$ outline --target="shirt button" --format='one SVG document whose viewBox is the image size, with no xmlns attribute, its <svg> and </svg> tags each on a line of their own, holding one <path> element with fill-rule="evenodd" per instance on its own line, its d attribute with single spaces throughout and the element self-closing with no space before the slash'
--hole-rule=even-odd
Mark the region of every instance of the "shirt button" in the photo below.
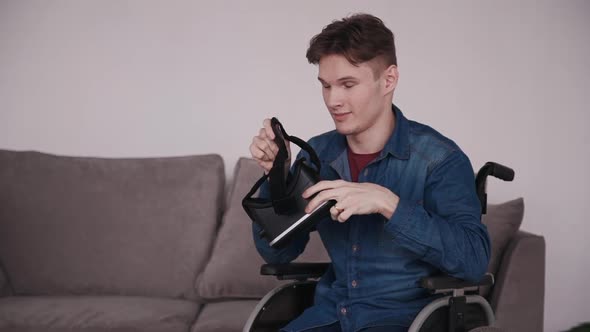
<svg viewBox="0 0 590 332">
<path fill-rule="evenodd" d="M 352 246 L 352 250 L 355 254 L 358 250 L 359 248 L 359 246 L 355 244 L 355 245 Z"/>
<path fill-rule="evenodd" d="M 347 313 L 347 309 L 343 307 L 340 311 L 342 315 L 346 315 Z"/>
<path fill-rule="evenodd" d="M 356 280 L 353 280 L 351 283 L 352 287 L 355 288 L 356 288 L 358 284 Z"/>
</svg>

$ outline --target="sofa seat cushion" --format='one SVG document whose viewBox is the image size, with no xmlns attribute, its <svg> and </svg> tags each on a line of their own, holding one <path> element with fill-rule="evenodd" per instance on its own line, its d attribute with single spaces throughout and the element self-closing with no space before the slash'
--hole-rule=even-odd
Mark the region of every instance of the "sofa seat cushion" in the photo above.
<svg viewBox="0 0 590 332">
<path fill-rule="evenodd" d="M 74 296 L 66 297 L 35 297 L 16 296 L 0 298 L 0 331 L 48 331 L 52 332 L 73 331 L 122 331 L 162 331 L 189 331 L 191 325 L 199 311 L 199 305 L 193 302 L 181 300 L 140 297 L 113 297 L 109 296 L 99 297 Z"/>
<path fill-rule="evenodd" d="M 155 158 L 100 158 L 59 156 L 35 152 L 0 151 L 0 261 L 16 295 L 128 295 L 169 298 L 196 298 L 195 281 L 208 260 L 221 212 L 225 179 L 223 161 L 219 155 L 209 155 Z"/>
<path fill-rule="evenodd" d="M 245 324 L 259 301 L 257 300 L 245 300 L 241 301 L 230 301 L 207 304 L 201 311 L 196 322 L 190 332 L 238 332 L 242 331 Z"/>
</svg>

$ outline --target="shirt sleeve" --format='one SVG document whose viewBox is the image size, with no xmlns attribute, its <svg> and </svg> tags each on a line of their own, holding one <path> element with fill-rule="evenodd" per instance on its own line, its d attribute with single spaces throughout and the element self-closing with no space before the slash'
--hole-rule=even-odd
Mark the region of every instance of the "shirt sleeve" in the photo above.
<svg viewBox="0 0 590 332">
<path fill-rule="evenodd" d="M 415 201 L 401 198 L 395 212 L 385 226 L 385 231 L 391 235 L 393 241 L 422 257 L 422 260 L 436 267 L 448 275 L 470 281 L 478 281 L 486 271 L 490 257 L 490 241 L 487 229 L 481 222 L 481 205 L 476 193 L 474 176 L 474 172 L 468 159 L 459 149 L 450 154 L 432 170 L 426 181 L 423 201 Z"/>
<path fill-rule="evenodd" d="M 301 232 L 292 238 L 292 240 L 287 243 L 285 247 L 279 249 L 271 247 L 266 239 L 258 235 L 262 229 L 259 225 L 253 222 L 252 225 L 252 232 L 255 245 L 257 250 L 261 256 L 267 263 L 274 264 L 289 263 L 298 257 L 304 250 L 310 239 L 309 232 Z M 260 189 L 259 197 L 264 198 L 270 198 L 269 182 L 265 181 Z M 297 156 L 296 160 L 303 156 L 304 151 L 301 151 Z"/>
</svg>

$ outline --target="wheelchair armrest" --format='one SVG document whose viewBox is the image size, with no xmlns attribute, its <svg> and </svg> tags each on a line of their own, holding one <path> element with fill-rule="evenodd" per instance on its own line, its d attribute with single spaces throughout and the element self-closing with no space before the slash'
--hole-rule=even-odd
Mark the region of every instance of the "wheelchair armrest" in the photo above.
<svg viewBox="0 0 590 332">
<path fill-rule="evenodd" d="M 302 280 L 321 277 L 326 271 L 330 264 L 331 263 L 289 263 L 287 264 L 265 264 L 261 266 L 260 273 L 262 275 L 271 275 L 275 276 L 280 280 L 289 280 L 291 279 Z"/>
<path fill-rule="evenodd" d="M 491 273 L 487 273 L 477 282 L 470 282 L 460 279 L 448 276 L 438 276 L 422 278 L 420 282 L 421 287 L 429 290 L 435 293 L 445 293 L 452 292 L 458 290 L 463 290 L 467 291 L 476 290 L 480 287 L 485 286 L 490 286 L 494 284 L 494 278 Z"/>
</svg>

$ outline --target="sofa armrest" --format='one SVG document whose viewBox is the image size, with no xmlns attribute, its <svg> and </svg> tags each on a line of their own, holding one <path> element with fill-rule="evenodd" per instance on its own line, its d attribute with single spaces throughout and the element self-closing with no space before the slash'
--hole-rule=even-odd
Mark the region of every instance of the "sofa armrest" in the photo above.
<svg viewBox="0 0 590 332">
<path fill-rule="evenodd" d="M 511 240 L 503 255 L 501 264 L 496 275 L 496 283 L 490 297 L 492 307 L 496 315 L 496 326 L 508 331 L 533 332 L 543 331 L 544 312 L 545 276 L 545 241 L 544 237 L 522 231 L 518 231 Z"/>
</svg>

